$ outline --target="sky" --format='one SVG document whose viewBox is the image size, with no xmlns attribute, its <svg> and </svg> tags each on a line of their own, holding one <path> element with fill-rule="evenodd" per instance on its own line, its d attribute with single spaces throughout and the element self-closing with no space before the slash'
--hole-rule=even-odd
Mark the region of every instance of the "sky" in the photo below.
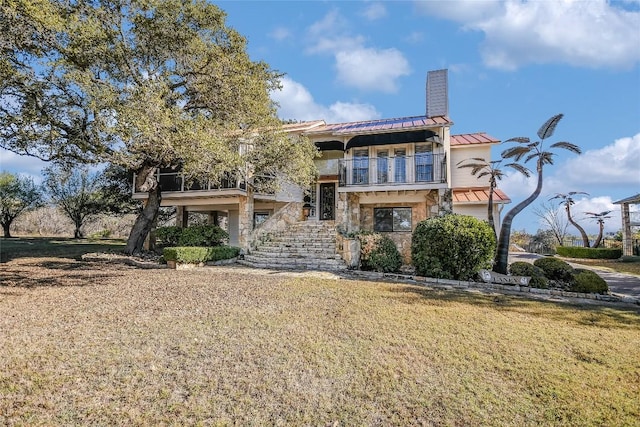
<svg viewBox="0 0 640 427">
<path fill-rule="evenodd" d="M 273 93 L 281 119 L 310 120 L 324 119 L 328 123 L 425 115 L 425 78 L 429 70 L 449 69 L 449 116 L 454 123 L 451 134 L 485 132 L 502 141 L 523 135 L 537 141 L 536 131 L 551 115 L 564 114 L 553 136 L 545 144 L 566 140 L 581 147 L 582 155 L 557 150 L 553 165 L 546 166 L 542 195 L 529 207 L 515 217 L 512 229 L 533 232 L 542 227 L 536 214 L 556 193 L 585 192 L 574 197 L 573 215 L 589 233 L 596 233 L 598 226 L 583 213 L 613 211 L 604 226 L 607 233 L 621 229 L 619 206 L 611 202 L 640 193 L 640 0 L 615 1 L 589 0 L 519 1 L 463 1 L 263 1 L 213 1 L 227 13 L 227 24 L 246 36 L 251 59 L 263 61 L 282 74 L 282 90 Z M 498 185 L 512 200 L 504 212 L 530 195 L 537 184 L 515 173 L 507 175 Z M 38 176 L 43 163 L 2 151 L 1 169 Z M 492 148 L 493 160 L 512 145 L 504 143 Z"/>
</svg>

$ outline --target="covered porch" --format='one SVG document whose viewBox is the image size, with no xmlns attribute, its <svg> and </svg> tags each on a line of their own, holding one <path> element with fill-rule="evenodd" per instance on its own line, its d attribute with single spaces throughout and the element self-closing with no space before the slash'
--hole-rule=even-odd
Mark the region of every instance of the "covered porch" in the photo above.
<svg viewBox="0 0 640 427">
<path fill-rule="evenodd" d="M 630 256 L 634 255 L 633 234 L 632 227 L 640 227 L 640 215 L 636 212 L 630 212 L 630 205 L 640 205 L 640 193 L 635 195 L 615 202 L 613 203 L 621 205 L 622 228 L 623 248 L 623 256 Z"/>
</svg>

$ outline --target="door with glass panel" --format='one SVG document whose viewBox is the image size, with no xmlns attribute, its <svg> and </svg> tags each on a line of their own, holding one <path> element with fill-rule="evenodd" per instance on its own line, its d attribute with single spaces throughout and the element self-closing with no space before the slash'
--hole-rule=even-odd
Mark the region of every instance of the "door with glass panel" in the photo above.
<svg viewBox="0 0 640 427">
<path fill-rule="evenodd" d="M 354 150 L 353 157 L 353 184 L 367 184 L 369 180 L 368 178 L 369 172 L 369 166 L 368 149 L 362 149 L 358 150 Z"/>
<path fill-rule="evenodd" d="M 377 183 L 387 183 L 389 180 L 389 167 L 388 156 L 389 152 L 385 149 L 386 150 L 377 150 Z"/>
<path fill-rule="evenodd" d="M 429 182 L 433 181 L 433 164 L 432 145 L 416 145 L 415 150 L 415 174 L 416 182 Z"/>
<path fill-rule="evenodd" d="M 402 183 L 406 182 L 406 149 L 402 148 L 398 148 L 394 150 L 394 182 L 398 183 Z"/>
</svg>

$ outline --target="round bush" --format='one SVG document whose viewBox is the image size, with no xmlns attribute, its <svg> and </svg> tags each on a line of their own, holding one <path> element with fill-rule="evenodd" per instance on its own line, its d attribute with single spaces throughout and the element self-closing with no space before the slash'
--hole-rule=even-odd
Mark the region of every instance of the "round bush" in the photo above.
<svg viewBox="0 0 640 427">
<path fill-rule="evenodd" d="M 603 279 L 594 272 L 590 270 L 582 269 L 574 269 L 574 280 L 571 287 L 571 291 L 585 293 L 597 293 L 604 294 L 608 292 L 608 286 L 605 280 Z"/>
<path fill-rule="evenodd" d="M 524 276 L 531 277 L 529 284 L 529 286 L 537 288 L 547 289 L 549 287 L 548 280 L 544 275 L 544 271 L 539 267 L 535 266 L 531 263 L 518 261 L 510 264 L 509 269 L 510 274 L 516 276 Z"/>
<path fill-rule="evenodd" d="M 573 282 L 573 268 L 566 262 L 556 258 L 550 257 L 543 257 L 545 258 L 540 258 L 534 261 L 534 266 L 541 268 L 544 272 L 545 277 L 551 280 L 566 282 Z"/>
<path fill-rule="evenodd" d="M 361 244 L 360 269 L 381 272 L 398 272 L 402 264 L 402 258 L 394 242 L 388 236 L 377 233 L 363 233 L 358 236 Z"/>
<path fill-rule="evenodd" d="M 421 222 L 417 225 L 412 237 L 412 260 L 418 275 L 446 279 L 467 280 L 475 276 L 478 270 L 491 267 L 496 244 L 494 232 L 486 221 L 482 221 L 470 216 L 450 214 L 440 217 L 430 218 Z"/>
</svg>

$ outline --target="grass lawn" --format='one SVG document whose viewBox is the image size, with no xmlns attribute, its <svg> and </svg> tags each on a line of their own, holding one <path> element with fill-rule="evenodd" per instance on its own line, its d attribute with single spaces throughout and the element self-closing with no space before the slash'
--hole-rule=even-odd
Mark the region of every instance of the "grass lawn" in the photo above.
<svg viewBox="0 0 640 427">
<path fill-rule="evenodd" d="M 117 239 L 84 239 L 40 237 L 20 237 L 18 238 L 0 238 L 0 262 L 6 262 L 10 260 L 22 257 L 36 257 L 53 256 L 65 258 L 79 259 L 81 255 L 91 252 L 102 252 L 121 251 L 125 245 L 124 241 Z"/>
<path fill-rule="evenodd" d="M 568 259 L 570 262 L 589 266 L 602 268 L 622 273 L 628 273 L 640 276 L 640 259 L 639 255 L 634 257 L 627 257 L 625 261 L 617 260 L 593 259 Z"/>
<path fill-rule="evenodd" d="M 640 312 L 632 306 L 600 305 L 574 306 L 507 296 L 436 290 L 411 285 L 303 277 L 226 267 L 188 270 L 142 270 L 126 266 L 81 262 L 67 257 L 14 258 L 0 268 L 0 424 L 17 425 L 389 425 L 525 425 L 640 426 Z"/>
</svg>

